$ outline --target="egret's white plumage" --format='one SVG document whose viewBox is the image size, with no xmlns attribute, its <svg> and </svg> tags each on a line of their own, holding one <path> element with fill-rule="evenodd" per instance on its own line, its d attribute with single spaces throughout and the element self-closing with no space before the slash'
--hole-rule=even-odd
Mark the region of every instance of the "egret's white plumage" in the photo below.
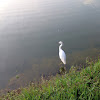
<svg viewBox="0 0 100 100">
<path fill-rule="evenodd" d="M 61 47 L 63 46 L 63 42 L 61 41 L 58 43 L 60 44 L 59 49 L 59 57 L 64 64 L 66 64 L 66 55 L 64 51 L 63 51 Z"/>
</svg>

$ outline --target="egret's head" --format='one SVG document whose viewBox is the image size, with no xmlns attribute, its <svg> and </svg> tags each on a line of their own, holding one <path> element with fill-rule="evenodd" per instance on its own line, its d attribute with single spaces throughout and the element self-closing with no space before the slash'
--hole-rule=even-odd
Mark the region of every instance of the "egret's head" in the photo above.
<svg viewBox="0 0 100 100">
<path fill-rule="evenodd" d="M 58 41 L 60 42 L 58 43 L 63 45 L 63 42 L 62 41 Z"/>
</svg>

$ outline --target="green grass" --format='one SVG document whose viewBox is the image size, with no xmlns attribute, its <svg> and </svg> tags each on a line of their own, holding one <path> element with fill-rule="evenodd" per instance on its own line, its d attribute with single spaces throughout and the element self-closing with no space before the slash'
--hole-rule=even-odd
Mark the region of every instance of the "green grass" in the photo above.
<svg viewBox="0 0 100 100">
<path fill-rule="evenodd" d="M 77 68 L 75 67 L 71 67 L 70 71 L 66 74 L 64 75 L 60 75 L 52 76 L 50 79 L 50 80 L 43 79 L 43 76 L 40 83 L 39 84 L 35 84 L 33 83 L 27 87 L 25 88 L 19 89 L 11 92 L 1 98 L 0 100 L 100 100 L 100 61 L 98 61 L 94 64 L 90 64 L 88 67 L 84 68 L 86 69 L 82 68 L 81 71 L 77 71 Z"/>
</svg>

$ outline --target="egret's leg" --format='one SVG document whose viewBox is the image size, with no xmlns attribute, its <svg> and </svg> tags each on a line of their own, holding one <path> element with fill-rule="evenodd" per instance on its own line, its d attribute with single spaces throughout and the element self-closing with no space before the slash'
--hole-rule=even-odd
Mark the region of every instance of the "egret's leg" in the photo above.
<svg viewBox="0 0 100 100">
<path fill-rule="evenodd" d="M 62 61 L 59 65 L 61 68 L 63 65 Z"/>
<path fill-rule="evenodd" d="M 66 65 L 64 65 L 65 75 L 66 73 Z"/>
<path fill-rule="evenodd" d="M 60 74 L 65 74 L 66 72 L 66 68 L 64 64 L 62 63 L 58 64 L 60 65 L 60 70 L 59 68 Z"/>
</svg>

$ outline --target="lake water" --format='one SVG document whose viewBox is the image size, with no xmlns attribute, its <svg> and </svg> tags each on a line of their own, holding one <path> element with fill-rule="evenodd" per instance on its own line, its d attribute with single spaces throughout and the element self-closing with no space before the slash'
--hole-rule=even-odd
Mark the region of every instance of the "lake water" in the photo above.
<svg viewBox="0 0 100 100">
<path fill-rule="evenodd" d="M 2 88 L 6 86 L 11 77 L 15 76 L 19 73 L 23 73 L 26 71 L 24 70 L 29 70 L 34 64 L 34 59 L 36 60 L 37 58 L 37 64 L 40 63 L 41 59 L 48 59 L 54 57 L 58 57 L 58 48 L 59 44 L 58 43 L 61 39 L 64 43 L 64 47 L 63 48 L 67 55 L 68 54 L 77 51 L 82 51 L 86 50 L 90 48 L 100 48 L 100 1 L 98 0 L 0 0 L 0 88 Z M 41 74 L 44 73 L 48 73 L 50 72 L 46 70 L 42 71 Z M 37 70 L 35 68 L 33 66 L 33 70 Z M 45 63 L 49 63 L 47 62 L 45 61 Z M 42 67 L 41 64 L 40 67 Z"/>
</svg>

